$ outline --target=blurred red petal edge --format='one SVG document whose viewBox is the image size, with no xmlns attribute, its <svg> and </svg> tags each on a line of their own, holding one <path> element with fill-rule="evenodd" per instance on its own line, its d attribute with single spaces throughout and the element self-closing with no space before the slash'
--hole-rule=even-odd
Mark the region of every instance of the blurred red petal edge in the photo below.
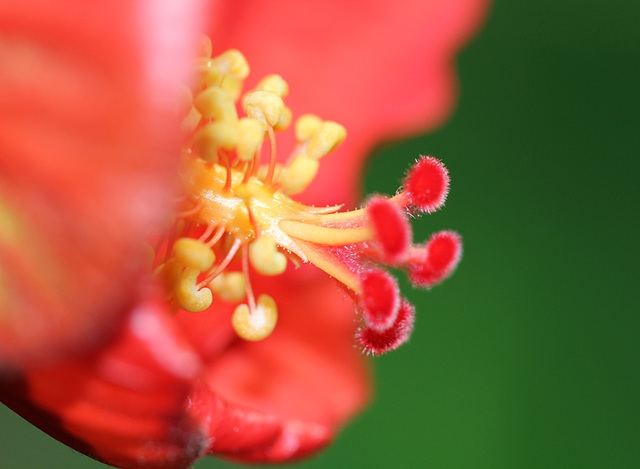
<svg viewBox="0 0 640 469">
<path fill-rule="evenodd" d="M 258 279 L 254 285 L 257 291 L 268 291 L 274 294 L 280 313 L 278 326 L 270 337 L 260 342 L 236 341 L 221 354 L 208 362 L 204 379 L 210 388 L 240 408 L 252 409 L 266 415 L 278 416 L 283 423 L 309 422 L 309 433 L 314 433 L 319 424 L 332 431 L 340 428 L 367 405 L 370 399 L 370 367 L 355 345 L 355 325 L 353 304 L 333 279 L 323 274 L 305 277 L 315 272 L 311 266 L 303 266 L 287 277 L 287 283 L 275 277 Z M 304 314 L 300 314 L 300 304 L 304 305 Z"/>
<path fill-rule="evenodd" d="M 146 300 L 133 310 L 113 343 L 91 356 L 49 368 L 27 372 L 16 380 L 6 376 L 0 387 L 0 394 L 4 403 L 29 421 L 65 444 L 97 460 L 120 467 L 131 468 L 186 468 L 196 459 L 204 454 L 209 440 L 202 425 L 186 412 L 186 405 L 192 385 L 200 370 L 200 359 L 173 333 L 170 316 L 158 302 Z"/>
<path fill-rule="evenodd" d="M 100 345 L 104 323 L 121 321 L 119 314 L 131 300 L 131 288 L 143 262 L 143 241 L 150 231 L 164 224 L 180 148 L 179 119 L 174 110 L 181 84 L 187 83 L 191 57 L 195 50 L 202 19 L 200 2 L 155 2 L 148 0 L 116 0 L 99 5 L 49 0 L 0 3 L 0 208 L 16 233 L 7 233 L 7 223 L 0 223 L 0 248 L 19 257 L 10 261 L 21 268 L 18 275 L 1 258 L 0 290 L 4 290 L 3 309 L 0 313 L 0 367 L 42 366 Z"/>
<path fill-rule="evenodd" d="M 323 160 L 318 176 L 300 199 L 310 203 L 354 203 L 358 194 L 362 163 L 375 144 L 384 139 L 400 137 L 432 129 L 440 125 L 451 115 L 457 95 L 455 60 L 457 53 L 479 28 L 489 9 L 489 0 L 431 0 L 408 2 L 370 1 L 366 3 L 337 0 L 318 0 L 312 1 L 282 0 L 275 9 L 269 2 L 238 1 L 216 3 L 216 21 L 209 30 L 216 52 L 233 46 L 246 54 L 252 69 L 249 85 L 275 70 L 291 85 L 287 102 L 295 117 L 306 112 L 317 114 L 324 119 L 335 120 L 346 127 L 348 136 L 334 154 Z M 286 159 L 290 149 L 283 145 L 279 149 L 279 155 Z"/>
<path fill-rule="evenodd" d="M 214 393 L 213 394 L 202 382 L 195 390 L 190 399 L 191 414 L 197 416 L 198 420 L 206 424 L 211 439 L 208 453 L 243 462 L 280 462 L 289 461 L 306 456 L 322 448 L 328 444 L 335 432 L 333 428 L 323 424 L 282 419 L 275 416 L 231 405 Z"/>
<path fill-rule="evenodd" d="M 94 355 L 46 369 L 31 371 L 21 375 L 0 375 L 0 400 L 24 418 L 63 443 L 99 461 L 125 468 L 185 468 L 206 454 L 216 454 L 237 460 L 271 462 L 290 460 L 306 455 L 326 445 L 334 433 L 332 426 L 310 422 L 302 422 L 235 406 L 217 395 L 200 378 L 204 367 L 199 357 L 175 330 L 172 320 L 160 303 L 154 300 L 144 300 L 132 311 L 115 341 Z"/>
</svg>

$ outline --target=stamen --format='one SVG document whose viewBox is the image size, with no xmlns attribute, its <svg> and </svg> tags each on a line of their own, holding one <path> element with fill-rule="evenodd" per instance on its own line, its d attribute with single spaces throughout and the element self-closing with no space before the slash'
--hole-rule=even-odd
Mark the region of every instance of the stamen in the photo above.
<svg viewBox="0 0 640 469">
<path fill-rule="evenodd" d="M 230 272 L 228 273 L 222 273 L 215 277 L 208 285 L 213 292 L 220 300 L 231 303 L 242 301 L 247 295 L 247 286 L 243 272 Z"/>
<path fill-rule="evenodd" d="M 216 222 L 212 221 L 207 225 L 207 227 L 198 240 L 204 242 L 205 242 L 208 237 L 211 236 L 217 225 Z"/>
<path fill-rule="evenodd" d="M 213 247 L 222 237 L 225 233 L 225 228 L 227 227 L 223 224 L 218 227 L 218 228 L 216 232 L 211 239 L 206 244 L 211 247 Z"/>
<path fill-rule="evenodd" d="M 273 276 L 282 274 L 286 270 L 287 259 L 283 254 L 277 251 L 277 245 L 275 239 L 269 236 L 259 236 L 254 242 L 249 245 L 249 258 L 253 267 L 260 273 L 267 276 Z"/>
<path fill-rule="evenodd" d="M 180 307 L 185 310 L 191 312 L 201 312 L 207 309 L 211 304 L 213 299 L 212 292 L 208 289 L 196 284 L 197 278 L 201 271 L 195 268 L 190 267 L 186 267 L 180 276 L 175 291 L 175 297 Z"/>
<path fill-rule="evenodd" d="M 192 216 L 196 214 L 201 210 L 203 206 L 203 202 L 202 201 L 198 201 L 194 207 L 188 210 L 179 212 L 176 214 L 176 218 L 187 218 Z"/>
<path fill-rule="evenodd" d="M 212 273 L 208 274 L 204 280 L 198 284 L 198 288 L 202 288 L 205 286 L 219 274 L 224 271 L 235 256 L 239 249 L 242 244 L 240 240 L 236 239 L 225 257 Z"/>
<path fill-rule="evenodd" d="M 318 171 L 320 165 L 319 161 L 306 155 L 297 155 L 280 173 L 279 180 L 284 191 L 290 195 L 294 195 L 303 192 L 314 179 Z"/>
<path fill-rule="evenodd" d="M 231 167 L 228 155 L 224 152 L 220 152 L 219 154 L 222 165 L 224 166 L 226 171 L 226 175 L 225 184 L 222 190 L 223 192 L 227 193 L 231 190 L 232 178 Z"/>
<path fill-rule="evenodd" d="M 289 196 L 303 192 L 318 174 L 321 159 L 334 150 L 346 137 L 346 130 L 341 125 L 310 114 L 303 115 L 294 122 L 295 148 L 284 164 L 278 161 L 276 132 L 286 129 L 292 121 L 292 113 L 283 100 L 289 92 L 288 83 L 277 74 L 265 77 L 238 102 L 250 67 L 242 55 L 235 49 L 210 59 L 211 46 L 204 40 L 201 57 L 196 63 L 196 86 L 193 95 L 186 93 L 183 128 L 188 131 L 183 148 L 181 176 L 186 194 L 180 206 L 184 208 L 189 200 L 196 206 L 177 213 L 174 227 L 158 245 L 155 257 L 165 261 L 155 269 L 176 307 L 195 312 L 209 308 L 214 299 L 238 304 L 232 316 L 232 325 L 238 335 L 247 340 L 262 340 L 275 329 L 278 313 L 274 298 L 263 294 L 256 299 L 249 274 L 269 276 L 279 275 L 287 271 L 289 259 L 297 268 L 302 263 L 311 263 L 337 280 L 352 299 L 362 322 L 356 338 L 366 353 L 379 354 L 396 348 L 408 339 L 413 324 L 414 308 L 401 298 L 396 278 L 382 268 L 389 265 L 407 271 L 415 286 L 429 287 L 451 274 L 460 259 L 461 241 L 454 232 L 438 232 L 425 246 L 413 246 L 408 214 L 431 212 L 443 206 L 449 186 L 448 171 L 434 157 L 421 157 L 408 173 L 401 192 L 392 197 L 374 196 L 361 209 L 339 212 L 342 206 L 314 207 L 294 201 Z M 241 271 L 228 271 L 240 251 Z M 265 135 L 269 138 L 270 156 L 262 158 Z M 215 314 L 215 307 L 205 314 Z M 222 259 L 216 266 L 216 255 Z"/>
<path fill-rule="evenodd" d="M 239 120 L 235 104 L 230 95 L 220 88 L 216 86 L 212 86 L 199 93 L 193 101 L 193 105 L 204 118 L 235 123 Z"/>
<path fill-rule="evenodd" d="M 291 109 L 285 106 L 278 122 L 274 127 L 274 129 L 279 131 L 286 130 L 290 126 L 292 119 L 292 113 Z"/>
<path fill-rule="evenodd" d="M 193 268 L 201 272 L 210 269 L 215 260 L 215 255 L 209 246 L 202 242 L 194 239 L 186 238 L 181 238 L 173 245 L 174 258 L 181 264 L 187 267 Z"/>
<path fill-rule="evenodd" d="M 244 109 L 248 116 L 273 127 L 279 122 L 285 107 L 281 97 L 276 94 L 269 91 L 262 91 L 258 90 L 249 94 L 244 101 Z"/>
<path fill-rule="evenodd" d="M 265 295 L 261 295 L 258 299 L 256 307 L 251 311 L 249 307 L 245 304 L 239 305 L 235 310 L 232 317 L 232 325 L 237 334 L 243 339 L 251 341 L 259 341 L 264 339 L 272 333 L 276 326 L 278 313 L 276 304 L 272 297 Z"/>
<path fill-rule="evenodd" d="M 266 185 L 271 185 L 273 178 L 275 168 L 276 164 L 277 154 L 276 144 L 274 130 L 272 126 L 268 124 L 267 129 L 269 137 L 271 149 L 270 156 L 268 171 L 266 176 L 264 180 Z"/>
<path fill-rule="evenodd" d="M 248 176 L 252 177 L 256 176 L 257 173 L 259 169 L 262 155 L 262 147 L 258 147 L 258 149 L 256 153 L 252 162 L 252 166 L 250 175 Z M 249 182 L 249 180 L 246 180 L 245 183 Z"/>
<path fill-rule="evenodd" d="M 256 153 L 263 142 L 264 134 L 264 129 L 262 124 L 257 120 L 249 118 L 244 118 L 238 121 L 238 144 L 236 150 L 238 157 L 241 161 L 252 161 Z"/>
<path fill-rule="evenodd" d="M 175 258 L 170 258 L 155 268 L 154 273 L 160 278 L 162 283 L 166 288 L 169 293 L 169 297 L 175 294 L 175 290 L 184 268 Z"/>
<path fill-rule="evenodd" d="M 195 152 L 204 160 L 211 163 L 216 163 L 218 159 L 219 150 L 222 149 L 230 151 L 234 149 L 238 142 L 238 133 L 237 126 L 232 123 L 224 121 L 216 121 L 207 124 L 203 127 L 195 134 L 193 147 Z"/>
<path fill-rule="evenodd" d="M 250 278 L 249 267 L 249 263 L 248 248 L 246 244 L 242 248 L 242 266 L 245 282 L 247 294 L 248 306 L 250 311 L 254 311 L 256 307 L 255 298 Z"/>
<path fill-rule="evenodd" d="M 192 104 L 192 98 L 190 92 L 185 99 L 188 103 L 189 108 L 190 108 L 186 116 L 183 120 L 180 126 L 180 130 L 183 135 L 191 136 L 191 135 L 198 127 L 201 121 L 202 116 Z"/>
<path fill-rule="evenodd" d="M 318 159 L 328 154 L 329 153 L 346 138 L 346 129 L 338 123 L 328 121 L 321 124 L 313 134 L 310 139 L 307 149 L 307 154 L 312 158 Z"/>
<path fill-rule="evenodd" d="M 295 125 L 295 131 L 296 139 L 301 142 L 307 142 L 316 132 L 319 128 L 322 123 L 322 119 L 312 114 L 306 114 L 299 117 Z"/>
<path fill-rule="evenodd" d="M 249 66 L 243 54 L 236 50 L 229 50 L 214 59 L 222 73 L 223 78 L 220 83 L 220 87 L 229 93 L 234 101 L 237 100 L 241 93 L 243 80 L 249 75 Z"/>
<path fill-rule="evenodd" d="M 195 84 L 196 89 L 205 89 L 211 86 L 218 86 L 221 84 L 223 73 L 218 66 L 215 60 L 204 57 L 196 61 L 195 73 L 196 77 Z"/>
<path fill-rule="evenodd" d="M 272 74 L 265 77 L 261 80 L 256 87 L 256 90 L 268 91 L 273 93 L 283 98 L 287 96 L 289 92 L 289 87 L 287 83 L 281 76 L 276 74 Z"/>
<path fill-rule="evenodd" d="M 226 76 L 242 80 L 246 78 L 249 74 L 250 69 L 247 61 L 243 54 L 239 51 L 234 49 L 231 49 L 216 57 L 215 61 Z"/>
</svg>

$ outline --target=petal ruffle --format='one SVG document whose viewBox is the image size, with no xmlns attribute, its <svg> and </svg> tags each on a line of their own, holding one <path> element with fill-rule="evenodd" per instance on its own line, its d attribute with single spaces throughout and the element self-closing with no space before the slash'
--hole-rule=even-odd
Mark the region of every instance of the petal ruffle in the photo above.
<svg viewBox="0 0 640 469">
<path fill-rule="evenodd" d="M 207 383 L 223 396 L 237 404 L 287 418 L 324 423 L 334 427 L 343 424 L 368 401 L 368 370 L 360 352 L 355 346 L 354 331 L 356 319 L 352 303 L 334 282 L 325 275 L 314 272 L 312 267 L 305 266 L 294 272 L 287 273 L 302 277 L 308 272 L 315 274 L 304 281 L 296 280 L 293 275 L 280 279 L 256 279 L 254 286 L 258 292 L 269 294 L 275 298 L 279 311 L 278 325 L 270 337 L 257 343 L 238 340 L 233 343 L 220 355 L 208 361 Z M 207 314 L 221 314 L 218 309 Z"/>
<path fill-rule="evenodd" d="M 295 116 L 307 111 L 345 125 L 349 136 L 336 153 L 323 161 L 319 175 L 305 195 L 305 201 L 313 203 L 355 203 L 363 159 L 375 143 L 383 139 L 433 128 L 449 116 L 455 100 L 456 82 L 453 67 L 456 52 L 478 27 L 487 12 L 488 0 L 439 0 L 396 2 L 381 0 L 362 2 L 345 2 L 340 0 L 282 1 L 275 3 L 242 1 L 216 3 L 216 23 L 211 27 L 213 44 L 221 50 L 232 47 L 242 50 L 251 64 L 253 81 L 268 73 L 279 72 L 292 86 L 287 101 Z M 327 193 L 326 186 L 332 187 L 331 193 Z"/>
<path fill-rule="evenodd" d="M 207 312 L 196 314 L 181 312 L 176 318 L 176 322 L 189 342 L 195 346 L 206 367 L 203 377 L 206 387 L 228 402 L 258 414 L 278 417 L 277 422 L 283 422 L 277 440 L 266 446 L 257 445 L 241 452 L 236 448 L 230 451 L 225 443 L 220 440 L 212 446 L 211 451 L 247 461 L 279 461 L 301 456 L 329 442 L 339 428 L 369 401 L 369 369 L 355 345 L 354 333 L 355 319 L 352 304 L 333 280 L 306 265 L 299 269 L 288 271 L 283 278 L 256 277 L 253 282 L 256 291 L 274 296 L 279 310 L 278 326 L 270 337 L 260 342 L 249 342 L 238 339 L 229 324 L 234 305 L 217 302 Z"/>
<path fill-rule="evenodd" d="M 29 371 L 20 378 L 21 386 L 5 378 L 0 387 L 6 404 L 24 417 L 64 443 L 98 460 L 121 467 L 168 468 L 186 467 L 198 457 L 203 455 L 208 444 L 208 437 L 201 425 L 186 412 L 188 396 L 201 368 L 199 358 L 174 334 L 170 316 L 161 304 L 146 299 L 133 309 L 113 342 L 96 354 L 49 368 Z"/>
<path fill-rule="evenodd" d="M 98 6 L 88 3 L 39 0 L 32 2 L 1 2 L 0 7 L 0 248 L 0 367 L 43 364 L 100 344 L 107 340 L 119 317 L 129 306 L 132 280 L 141 267 L 143 242 L 149 231 L 164 222 L 180 142 L 175 104 L 179 84 L 187 82 L 188 66 L 202 18 L 196 2 L 155 2 L 147 0 L 119 0 Z"/>
<path fill-rule="evenodd" d="M 0 382 L 0 391 L 6 404 L 27 419 L 66 444 L 98 460 L 123 468 L 184 468 L 206 453 L 222 454 L 245 461 L 282 461 L 302 456 L 325 445 L 333 435 L 336 427 L 322 418 L 315 420 L 282 415 L 228 401 L 217 392 L 217 380 L 212 380 L 199 357 L 181 335 L 177 334 L 172 319 L 161 303 L 153 300 L 143 300 L 129 315 L 121 330 L 111 344 L 92 356 L 44 370 L 35 370 L 13 378 L 6 376 Z"/>
</svg>

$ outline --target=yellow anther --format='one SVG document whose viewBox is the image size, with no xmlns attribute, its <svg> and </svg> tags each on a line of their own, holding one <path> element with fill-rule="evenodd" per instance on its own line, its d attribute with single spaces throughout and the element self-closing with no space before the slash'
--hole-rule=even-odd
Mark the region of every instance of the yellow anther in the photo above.
<svg viewBox="0 0 640 469">
<path fill-rule="evenodd" d="M 328 122 L 323 122 L 310 139 L 307 149 L 307 154 L 313 158 L 320 158 L 329 153 L 346 138 L 346 129 L 341 125 L 335 122 L 327 121 Z"/>
<path fill-rule="evenodd" d="M 219 120 L 236 123 L 238 119 L 237 110 L 234 102 L 231 96 L 220 87 L 214 86 L 208 88 L 197 95 L 194 100 L 194 107 L 206 118 Z"/>
<path fill-rule="evenodd" d="M 252 265 L 260 274 L 268 276 L 278 275 L 284 272 L 286 268 L 287 262 L 286 256 L 278 251 L 276 242 L 271 236 L 261 236 L 249 245 L 249 259 Z"/>
<path fill-rule="evenodd" d="M 261 295 L 258 299 L 255 311 L 251 312 L 249 308 L 246 304 L 239 305 L 235 310 L 232 317 L 232 325 L 238 336 L 246 340 L 255 341 L 263 340 L 271 334 L 275 328 L 277 321 L 277 306 L 273 298 L 267 295 Z"/>
<path fill-rule="evenodd" d="M 250 69 L 247 61 L 243 54 L 239 51 L 234 49 L 231 49 L 218 56 L 213 59 L 225 76 L 228 75 L 242 80 L 246 78 L 249 74 Z"/>
<path fill-rule="evenodd" d="M 173 253 L 176 260 L 181 264 L 187 267 L 195 269 L 201 272 L 211 268 L 215 260 L 215 255 L 210 247 L 203 242 L 195 239 L 187 238 L 180 238 L 175 243 L 173 247 Z"/>
<path fill-rule="evenodd" d="M 322 119 L 315 115 L 311 114 L 304 114 L 298 118 L 295 124 L 295 136 L 298 141 L 306 141 L 310 139 L 313 135 L 319 128 L 322 123 Z"/>
<path fill-rule="evenodd" d="M 213 279 L 208 285 L 218 298 L 223 301 L 232 303 L 242 301 L 246 296 L 246 286 L 244 274 L 240 272 L 231 272 L 227 273 L 222 273 Z"/>
<path fill-rule="evenodd" d="M 253 159 L 256 152 L 263 142 L 265 130 L 263 124 L 254 119 L 248 118 L 243 118 L 238 121 L 238 141 L 236 151 L 240 160 L 245 161 L 249 161 Z"/>
<path fill-rule="evenodd" d="M 223 121 L 216 121 L 206 125 L 195 134 L 193 146 L 195 151 L 203 160 L 216 163 L 219 149 L 231 150 L 237 145 L 238 139 L 238 130 L 235 124 Z"/>
<path fill-rule="evenodd" d="M 315 177 L 318 171 L 319 165 L 319 160 L 311 158 L 306 155 L 297 155 L 288 166 L 282 169 L 279 180 L 285 193 L 292 195 L 300 193 L 304 191 Z"/>
<path fill-rule="evenodd" d="M 180 278 L 184 266 L 177 261 L 173 258 L 170 258 L 164 263 L 160 265 L 154 270 L 154 274 L 158 276 L 163 284 L 165 285 L 168 291 L 173 291 L 175 288 Z"/>
<path fill-rule="evenodd" d="M 212 86 L 219 86 L 223 77 L 223 73 L 214 60 L 205 58 L 199 58 L 196 63 L 196 85 L 197 89 L 205 89 Z"/>
<path fill-rule="evenodd" d="M 207 287 L 198 290 L 196 284 L 200 271 L 194 268 L 186 267 L 182 273 L 178 281 L 174 291 L 175 299 L 179 307 L 190 312 L 200 312 L 205 310 L 211 305 L 213 298 L 212 292 Z"/>
<path fill-rule="evenodd" d="M 181 124 L 181 131 L 187 134 L 191 134 L 197 127 L 201 120 L 201 116 L 199 112 L 194 108 L 196 107 L 191 107 L 189 112 L 183 120 Z"/>
<path fill-rule="evenodd" d="M 256 91 L 263 91 L 272 93 L 281 98 L 285 97 L 289 91 L 288 83 L 279 75 L 268 75 L 259 82 L 254 91 L 247 93 L 244 97 L 242 103 L 243 107 L 246 111 L 249 100 Z M 283 104 L 283 109 L 277 122 L 276 123 L 268 122 L 273 126 L 275 130 L 285 130 L 291 124 L 292 116 L 291 110 Z M 279 102 L 276 106 L 280 106 Z"/>
<path fill-rule="evenodd" d="M 228 75 L 223 78 L 219 86 L 224 90 L 230 95 L 234 102 L 236 102 L 242 94 L 243 84 L 244 83 L 242 79 L 237 78 Z"/>
<path fill-rule="evenodd" d="M 200 38 L 199 50 L 199 54 L 201 57 L 210 58 L 212 53 L 212 44 L 211 40 L 208 36 L 203 34 Z"/>
<path fill-rule="evenodd" d="M 289 91 L 289 87 L 286 81 L 279 75 L 273 74 L 265 77 L 260 81 L 256 87 L 256 90 L 269 91 L 283 98 L 286 97 Z"/>
<path fill-rule="evenodd" d="M 247 96 L 243 106 L 248 116 L 270 125 L 275 126 L 279 121 L 284 111 L 285 106 L 280 96 L 268 91 L 254 91 Z"/>
<path fill-rule="evenodd" d="M 261 165 L 258 169 L 256 176 L 260 181 L 265 181 L 267 173 L 268 173 L 268 165 Z M 279 163 L 276 163 L 274 171 L 275 179 L 277 180 L 279 174 L 283 167 L 283 165 Z"/>
<path fill-rule="evenodd" d="M 290 126 L 292 119 L 292 112 L 289 107 L 285 106 L 281 116 L 278 122 L 274 127 L 274 129 L 279 131 L 286 130 Z"/>
</svg>

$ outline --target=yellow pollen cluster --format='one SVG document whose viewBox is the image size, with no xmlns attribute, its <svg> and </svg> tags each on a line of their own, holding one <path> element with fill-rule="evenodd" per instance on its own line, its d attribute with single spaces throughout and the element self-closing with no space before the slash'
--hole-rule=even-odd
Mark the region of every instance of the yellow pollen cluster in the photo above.
<svg viewBox="0 0 640 469">
<path fill-rule="evenodd" d="M 270 295 L 262 293 L 256 299 L 250 279 L 251 275 L 276 276 L 285 273 L 290 259 L 296 266 L 301 262 L 312 262 L 358 294 L 358 276 L 343 264 L 334 262 L 322 254 L 320 247 L 345 245 L 370 241 L 374 237 L 364 210 L 336 214 L 340 207 L 319 208 L 298 203 L 289 197 L 305 190 L 317 175 L 321 159 L 335 149 L 346 137 L 345 127 L 310 114 L 303 115 L 295 121 L 294 130 L 297 143 L 291 155 L 278 162 L 275 133 L 287 129 L 292 124 L 292 113 L 284 101 L 289 91 L 288 83 L 278 75 L 265 76 L 250 92 L 242 94 L 243 84 L 249 73 L 247 61 L 240 52 L 233 50 L 211 57 L 211 43 L 205 39 L 195 66 L 195 87 L 188 97 L 188 104 L 182 126 L 185 136 L 180 174 L 184 191 L 174 225 L 160 241 L 155 252 L 156 272 L 167 287 L 171 302 L 178 309 L 194 312 L 205 311 L 216 300 L 238 304 L 232 316 L 232 325 L 239 336 L 247 340 L 263 340 L 275 329 L 278 315 L 277 303 Z M 337 226 L 347 220 L 350 228 Z"/>
</svg>

